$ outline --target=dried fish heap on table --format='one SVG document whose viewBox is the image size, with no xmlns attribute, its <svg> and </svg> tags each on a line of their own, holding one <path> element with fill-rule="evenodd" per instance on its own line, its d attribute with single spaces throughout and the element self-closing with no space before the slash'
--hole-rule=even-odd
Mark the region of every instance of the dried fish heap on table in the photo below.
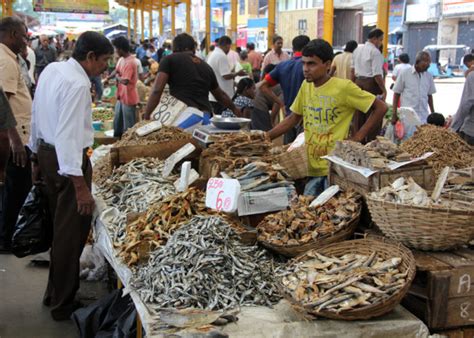
<svg viewBox="0 0 474 338">
<path fill-rule="evenodd" d="M 99 187 L 103 187 L 109 178 L 113 171 L 113 168 L 111 164 L 110 155 L 108 152 L 107 154 L 98 159 L 95 164 L 93 168 L 93 181 L 95 185 Z"/>
<path fill-rule="evenodd" d="M 448 129 L 432 125 L 424 125 L 417 127 L 417 130 L 411 138 L 401 144 L 401 149 L 415 156 L 420 156 L 427 152 L 434 152 L 434 154 L 428 158 L 428 162 L 432 163 L 435 173 L 439 174 L 444 167 L 448 166 L 456 169 L 460 169 L 474 166 L 474 147 L 471 146 L 458 135 L 454 132 Z"/>
<path fill-rule="evenodd" d="M 280 297 L 274 284 L 274 272 L 273 261 L 266 256 L 265 251 L 255 246 L 245 246 L 240 243 L 238 236 L 228 224 L 219 217 L 195 217 L 188 223 L 184 225 L 170 237 L 166 245 L 152 253 L 148 264 L 141 267 L 134 276 L 132 285 L 145 303 L 154 303 L 153 308 L 195 308 L 211 310 L 224 310 L 249 305 L 272 305 L 279 301 Z"/>
<path fill-rule="evenodd" d="M 357 254 L 348 254 L 338 257 L 327 257 L 313 250 L 307 253 L 308 260 L 297 262 L 278 272 L 285 293 L 312 312 L 328 311 L 338 313 L 376 304 L 389 298 L 405 285 L 408 273 L 398 270 L 403 258 L 395 257 L 385 260 L 378 256 L 375 251 L 369 256 Z"/>
<path fill-rule="evenodd" d="M 450 200 L 442 198 L 434 200 L 430 197 L 427 191 L 422 188 L 410 177 L 406 179 L 402 177 L 396 180 L 390 185 L 370 194 L 370 197 L 379 200 L 408 205 L 421 206 L 425 207 L 429 206 L 434 207 L 449 207 L 464 208 L 467 206 L 462 201 Z"/>
<path fill-rule="evenodd" d="M 332 154 L 339 157 L 345 161 L 358 166 L 369 168 L 374 170 L 387 168 L 387 165 L 392 161 L 400 162 L 401 161 L 406 161 L 410 159 L 410 154 L 401 150 L 398 146 L 387 139 L 379 136 L 375 140 L 363 145 L 357 142 L 347 140 L 343 141 L 338 141 Z"/>
<path fill-rule="evenodd" d="M 299 196 L 298 200 L 287 210 L 266 216 L 257 227 L 259 241 L 270 243 L 274 245 L 300 245 L 305 244 L 324 236 L 334 234 L 348 226 L 360 211 L 359 196 L 353 192 L 341 192 L 323 205 L 315 208 L 309 207 L 314 197 L 308 196 Z"/>
<path fill-rule="evenodd" d="M 175 193 L 175 188 L 173 184 L 176 177 L 172 176 L 164 179 L 161 174 L 165 162 L 155 158 L 139 158 L 131 161 L 115 169 L 112 174 L 108 178 L 102 177 L 101 181 L 95 183 L 98 184 L 97 195 L 102 198 L 107 205 L 115 207 L 122 213 L 121 217 L 108 224 L 108 228 L 111 233 L 115 245 L 119 245 L 125 240 L 126 214 L 133 212 L 144 212 L 152 204 L 160 201 L 164 198 Z"/>
<path fill-rule="evenodd" d="M 246 192 L 251 192 L 264 191 L 280 187 L 292 187 L 294 183 L 286 172 L 285 172 L 283 167 L 277 164 L 272 164 L 256 161 L 246 165 L 240 169 L 236 169 L 229 172 L 222 172 L 221 176 L 225 178 L 237 179 L 241 186 L 241 191 Z"/>
<path fill-rule="evenodd" d="M 208 214 L 205 204 L 205 193 L 195 188 L 190 188 L 184 192 L 166 197 L 159 203 L 149 206 L 146 214 L 140 217 L 126 227 L 126 236 L 123 243 L 119 244 L 119 256 L 130 266 L 147 260 L 151 252 L 165 244 L 169 237 L 182 225 L 187 222 L 195 215 L 204 215 Z"/>
<path fill-rule="evenodd" d="M 151 122 L 149 121 L 143 121 L 138 123 L 133 127 L 128 129 L 122 136 L 121 140 L 117 141 L 114 145 L 116 147 L 124 146 L 145 145 L 156 144 L 156 143 L 176 141 L 178 140 L 189 139 L 190 135 L 186 133 L 180 128 L 168 126 L 164 126 L 160 129 L 156 131 L 141 137 L 136 134 L 136 130 L 145 125 Z"/>
<path fill-rule="evenodd" d="M 201 153 L 201 164 L 210 165 L 210 177 L 215 177 L 223 170 L 229 171 L 241 168 L 253 161 L 260 160 L 265 157 L 271 156 L 272 143 L 266 139 L 264 133 L 249 132 L 243 133 L 231 133 L 220 137 L 206 149 Z"/>
</svg>

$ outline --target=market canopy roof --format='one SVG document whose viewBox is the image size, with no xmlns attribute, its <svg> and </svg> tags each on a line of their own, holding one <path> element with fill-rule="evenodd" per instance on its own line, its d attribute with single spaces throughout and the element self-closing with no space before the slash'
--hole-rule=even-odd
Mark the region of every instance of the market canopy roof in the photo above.
<svg viewBox="0 0 474 338">
<path fill-rule="evenodd" d="M 135 5 L 140 8 L 143 4 L 144 8 L 144 9 L 151 10 L 149 9 L 155 10 L 159 10 L 160 8 L 164 8 L 170 6 L 174 3 L 176 5 L 187 2 L 187 0 L 118 0 L 117 2 L 124 7 L 133 8 L 135 7 Z"/>
</svg>

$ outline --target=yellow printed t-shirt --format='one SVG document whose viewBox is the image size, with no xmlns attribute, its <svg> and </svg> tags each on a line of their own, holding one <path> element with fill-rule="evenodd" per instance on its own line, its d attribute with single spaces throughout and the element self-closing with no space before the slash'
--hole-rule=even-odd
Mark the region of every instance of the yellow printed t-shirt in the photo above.
<svg viewBox="0 0 474 338">
<path fill-rule="evenodd" d="M 367 92 L 362 90 L 350 80 L 335 78 L 331 78 L 328 82 L 317 88 L 311 83 L 304 81 L 294 102 L 291 107 L 291 111 L 298 115 L 302 115 L 303 119 L 308 156 L 310 166 L 309 171 L 309 176 L 327 176 L 328 172 L 328 165 L 326 160 L 319 158 L 328 154 L 333 150 L 336 141 L 343 140 L 347 138 L 353 115 L 356 110 L 367 112 L 375 100 L 375 96 Z"/>
</svg>

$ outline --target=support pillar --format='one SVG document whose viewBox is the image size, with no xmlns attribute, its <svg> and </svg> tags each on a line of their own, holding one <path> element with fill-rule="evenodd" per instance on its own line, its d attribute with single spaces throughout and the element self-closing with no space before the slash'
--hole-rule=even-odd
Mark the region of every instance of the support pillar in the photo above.
<svg viewBox="0 0 474 338">
<path fill-rule="evenodd" d="M 334 14 L 334 0 L 324 0 L 323 21 L 323 39 L 330 43 L 332 46 L 333 42 L 333 36 Z"/>
<path fill-rule="evenodd" d="M 144 4 L 144 0 L 141 0 L 141 8 L 140 13 L 141 23 L 141 40 L 144 40 L 145 38 L 145 33 L 144 14 L 144 9 L 145 5 Z"/>
<path fill-rule="evenodd" d="M 176 22 L 175 11 L 176 5 L 175 0 L 171 0 L 171 34 L 173 38 L 176 36 Z"/>
<path fill-rule="evenodd" d="M 131 10 L 129 6 L 127 6 L 127 36 L 128 40 L 131 40 Z"/>
<path fill-rule="evenodd" d="M 192 29 L 191 10 L 191 0 L 186 0 L 186 32 L 191 35 L 192 33 Z"/>
<path fill-rule="evenodd" d="M 378 0 L 378 7 L 377 26 L 384 32 L 383 47 L 383 53 L 384 57 L 388 57 L 387 56 L 388 39 L 389 15 L 390 2 L 385 0 Z"/>
<path fill-rule="evenodd" d="M 211 0 L 206 0 L 206 54 L 210 53 L 209 52 L 209 48 L 211 43 Z"/>
<path fill-rule="evenodd" d="M 159 3 L 159 32 L 161 36 L 164 36 L 164 27 L 163 10 L 163 0 L 160 0 Z"/>
<path fill-rule="evenodd" d="M 269 0 L 268 3 L 268 43 L 267 48 L 271 48 L 271 47 L 273 43 L 273 38 L 275 34 L 275 30 L 276 12 L 276 0 Z"/>
<path fill-rule="evenodd" d="M 235 50 L 237 38 L 237 31 L 238 11 L 238 4 L 237 0 L 231 0 L 231 28 L 230 33 L 233 44 L 233 47 Z"/>
</svg>

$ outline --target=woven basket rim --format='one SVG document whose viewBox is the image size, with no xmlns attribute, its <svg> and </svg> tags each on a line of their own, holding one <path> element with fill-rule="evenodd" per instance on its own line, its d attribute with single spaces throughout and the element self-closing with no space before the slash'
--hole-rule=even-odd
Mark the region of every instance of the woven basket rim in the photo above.
<svg viewBox="0 0 474 338">
<path fill-rule="evenodd" d="M 304 260 L 312 250 L 322 254 L 329 249 L 337 248 L 344 249 L 348 247 L 346 253 L 357 251 L 358 247 L 367 249 L 375 247 L 377 252 L 382 250 L 393 257 L 402 256 L 404 260 L 408 259 L 406 263 L 407 268 L 401 272 L 408 271 L 405 284 L 388 298 L 379 303 L 338 313 L 329 311 L 321 311 L 319 312 L 308 309 L 286 292 L 280 281 L 278 281 L 284 297 L 288 299 L 292 304 L 303 310 L 309 315 L 334 319 L 351 320 L 361 320 L 379 316 L 391 311 L 399 304 L 407 292 L 416 275 L 416 262 L 412 252 L 405 246 L 402 243 L 383 237 L 372 235 L 366 238 L 351 240 L 329 244 L 320 248 L 311 250 L 291 260 L 286 266 L 290 266 Z M 399 268 L 403 265 L 403 261 Z"/>
</svg>

